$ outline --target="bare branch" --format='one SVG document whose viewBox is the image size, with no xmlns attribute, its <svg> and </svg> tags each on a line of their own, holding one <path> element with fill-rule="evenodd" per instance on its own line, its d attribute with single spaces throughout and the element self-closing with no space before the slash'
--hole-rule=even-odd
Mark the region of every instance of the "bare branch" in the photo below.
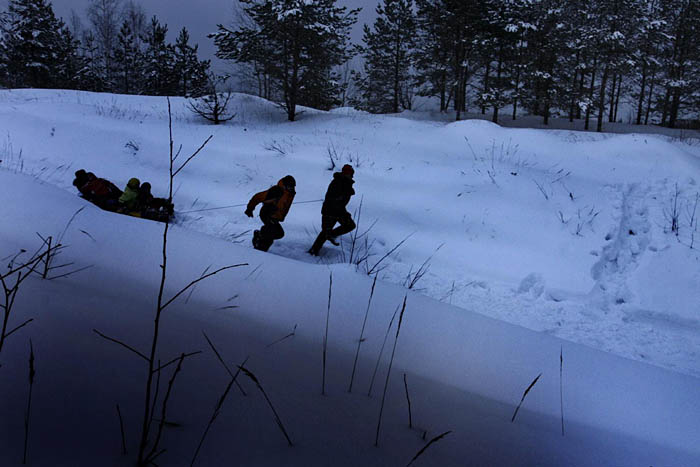
<svg viewBox="0 0 700 467">
<path fill-rule="evenodd" d="M 161 311 L 166 308 L 182 294 L 186 291 L 191 287 L 204 280 L 221 272 L 226 270 L 243 266 L 248 266 L 248 263 L 240 263 L 242 264 L 231 265 L 220 268 L 214 271 L 199 277 L 199 278 L 192 281 L 186 286 L 178 292 L 169 300 L 167 302 L 160 306 Z"/>
<path fill-rule="evenodd" d="M 31 319 L 29 319 L 20 325 L 16 327 L 10 331 L 6 333 L 4 337 L 7 338 L 14 333 L 34 320 L 32 317 Z"/>
<path fill-rule="evenodd" d="M 92 330 L 101 337 L 107 340 L 115 343 L 122 346 L 136 354 L 145 360 L 148 361 L 148 357 L 147 357 L 142 353 L 125 343 L 114 338 L 105 335 L 99 331 L 95 329 Z"/>
<path fill-rule="evenodd" d="M 213 135 L 210 135 L 198 149 L 190 156 L 188 158 L 178 169 L 174 171 L 173 176 L 174 177 L 195 157 L 197 156 L 213 137 Z"/>
</svg>

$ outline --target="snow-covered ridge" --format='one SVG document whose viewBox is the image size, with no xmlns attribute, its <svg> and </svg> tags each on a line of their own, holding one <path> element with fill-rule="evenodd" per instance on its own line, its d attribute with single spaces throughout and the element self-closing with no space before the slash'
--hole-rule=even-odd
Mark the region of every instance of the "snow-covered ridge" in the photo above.
<svg viewBox="0 0 700 467">
<path fill-rule="evenodd" d="M 423 465 L 696 465 L 700 459 L 700 388 L 698 375 L 698 254 L 687 246 L 693 232 L 685 222 L 678 238 L 664 231 L 669 197 L 678 182 L 684 199 L 692 200 L 698 176 L 698 147 L 650 135 L 611 136 L 504 129 L 484 122 L 435 123 L 385 116 L 308 110 L 297 123 L 286 123 L 273 104 L 243 94 L 236 97 L 240 120 L 215 128 L 193 119 L 181 100 L 174 100 L 175 138 L 187 153 L 213 132 L 212 145 L 182 174 L 175 199 L 179 212 L 240 203 L 289 172 L 298 179 L 298 201 L 320 199 L 330 178 L 329 149 L 337 155 L 336 164 L 355 164 L 358 195 L 350 208 L 363 203 L 361 228 L 379 219 L 369 234 L 377 259 L 409 234 L 414 233 L 382 271 L 370 313 L 353 394 L 346 394 L 350 371 L 372 280 L 343 262 L 340 250 L 328 245 L 320 262 L 305 255 L 319 222 L 318 204 L 296 204 L 284 224 L 287 235 L 265 255 L 250 249 L 248 231 L 259 224 L 237 209 L 181 214 L 170 237 L 169 293 L 200 274 L 206 267 L 245 262 L 251 265 L 200 284 L 187 302 L 183 299 L 164 317 L 163 359 L 191 350 L 209 350 L 200 332 L 207 331 L 231 366 L 250 356 L 249 364 L 276 403 L 297 447 L 289 449 L 251 384 L 244 384 L 251 396 L 232 395 L 204 447 L 198 465 L 383 465 L 406 464 L 431 436 L 453 430 L 422 457 Z M 11 465 L 21 459 L 28 337 L 32 337 L 38 362 L 30 458 L 34 465 L 130 464 L 122 457 L 114 404 L 122 406 L 130 445 L 135 443 L 143 368 L 137 357 L 95 336 L 93 327 L 139 347 L 146 345 L 157 289 L 161 226 L 152 222 L 104 212 L 75 196 L 71 173 L 82 166 L 123 185 L 132 175 L 151 182 L 157 195 L 166 186 L 167 116 L 162 98 L 31 90 L 0 92 L 0 124 L 5 131 L 0 176 L 0 257 L 37 246 L 36 233 L 59 234 L 75 211 L 85 206 L 66 232 L 66 256 L 78 266 L 93 266 L 88 272 L 57 281 L 30 280 L 19 295 L 16 319 L 36 319 L 8 342 L 0 357 L 1 460 Z M 187 465 L 228 376 L 209 351 L 187 363 L 171 409 L 179 428 L 167 431 L 165 465 Z M 365 394 L 392 314 L 408 292 L 408 304 L 390 384 L 379 450 L 372 447 L 387 360 L 386 352 L 370 400 Z M 329 339 L 328 397 L 320 397 L 321 350 L 330 270 L 334 277 Z M 430 269 L 409 292 L 402 284 L 431 254 Z M 407 429 L 403 373 L 411 391 L 416 430 Z M 525 387 L 541 372 L 514 425 L 509 421 Z M 563 399 L 566 435 L 560 433 L 560 351 L 564 357 Z M 670 371 L 595 350 L 591 347 L 678 370 Z M 295 329 L 294 336 L 269 346 Z"/>
<path fill-rule="evenodd" d="M 358 194 L 349 207 L 356 210 L 363 201 L 361 229 L 377 222 L 368 235 L 376 260 L 410 234 L 409 240 L 383 264 L 382 279 L 399 284 L 407 283 L 428 258 L 430 269 L 413 287 L 429 296 L 477 312 L 622 355 L 691 374 L 700 375 L 700 355 L 692 350 L 698 347 L 700 280 L 697 249 L 689 248 L 698 225 L 690 226 L 691 211 L 700 172 L 700 144 L 647 134 L 614 135 L 585 132 L 506 129 L 481 120 L 441 123 L 339 110 L 328 113 L 304 108 L 298 122 L 288 123 L 276 105 L 257 97 L 239 94 L 232 103 L 238 117 L 228 125 L 214 128 L 200 121 L 187 110 L 183 99 L 173 101 L 176 134 L 186 150 L 197 146 L 211 133 L 215 136 L 200 160 L 180 181 L 175 202 L 180 213 L 242 203 L 289 172 L 298 179 L 297 202 L 321 199 L 331 175 L 330 165 L 355 164 Z M 5 163 L 21 151 L 23 170 L 73 193 L 72 171 L 83 166 L 122 185 L 132 176 L 151 181 L 156 193 L 166 187 L 167 109 L 163 98 L 46 90 L 0 91 Z M 319 261 L 305 254 L 320 224 L 318 202 L 295 205 L 284 225 L 287 234 L 270 252 L 306 262 L 338 263 L 348 256 L 329 246 Z M 178 221 L 186 228 L 247 244 L 249 232 L 259 223 L 242 215 L 242 207 L 182 214 Z M 680 237 L 670 234 L 669 213 L 676 184 L 680 191 Z M 619 255 L 631 256 L 634 266 L 614 275 L 598 273 L 605 262 L 616 262 Z M 629 235 L 631 216 L 644 228 L 641 236 Z M 628 206 L 627 193 L 634 192 L 634 206 Z M 538 286 L 523 289 L 536 276 Z"/>
</svg>

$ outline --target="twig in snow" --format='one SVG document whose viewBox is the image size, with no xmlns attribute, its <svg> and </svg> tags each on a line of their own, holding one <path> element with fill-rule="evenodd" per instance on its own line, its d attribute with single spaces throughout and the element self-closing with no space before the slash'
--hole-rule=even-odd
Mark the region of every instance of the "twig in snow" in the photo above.
<svg viewBox="0 0 700 467">
<path fill-rule="evenodd" d="M 204 331 L 202 331 L 205 338 L 210 346 L 214 352 L 217 358 L 224 367 L 230 376 L 234 379 L 235 383 L 241 392 L 243 396 L 248 396 L 244 390 L 234 377 L 234 374 L 229 368 L 226 364 L 218 351 L 212 342 L 209 338 Z M 238 371 L 235 373 L 238 374 Z M 247 357 L 246 360 L 247 362 Z"/>
<path fill-rule="evenodd" d="M 206 437 L 215 420 L 221 412 L 223 405 L 229 394 L 233 384 L 237 382 L 237 378 L 240 373 L 242 367 L 247 361 L 249 357 L 246 358 L 236 372 L 232 377 L 224 391 L 220 397 L 214 409 L 214 411 L 204 432 L 192 459 L 190 466 L 193 467 Z"/>
<path fill-rule="evenodd" d="M 362 326 L 360 336 L 358 342 L 356 353 L 354 360 L 348 391 L 350 394 L 352 391 L 353 383 L 358 359 L 361 345 L 364 339 L 364 332 L 366 325 L 376 284 L 377 276 L 375 275 L 372 285 L 368 303 Z"/>
<path fill-rule="evenodd" d="M 127 453 L 125 434 L 122 415 L 121 413 L 119 404 L 116 404 L 116 408 L 118 415 L 120 426 L 121 437 L 122 445 L 122 449 L 123 455 L 126 455 Z"/>
<path fill-rule="evenodd" d="M 433 444 L 437 442 L 445 437 L 452 432 L 450 430 L 439 435 L 429 441 L 413 458 L 407 465 L 407 467 L 408 467 L 419 457 Z"/>
<path fill-rule="evenodd" d="M 389 333 L 391 329 L 395 318 L 399 310 L 399 306 L 398 305 L 393 314 L 387 329 L 377 360 L 373 373 L 369 387 L 367 395 L 369 397 L 371 397 L 371 394 L 376 375 L 377 373 L 385 345 L 387 341 Z"/>
<path fill-rule="evenodd" d="M 563 398 L 563 345 L 560 349 L 560 402 L 561 424 L 561 433 L 563 437 L 565 433 L 564 428 L 564 421 Z"/>
<path fill-rule="evenodd" d="M 392 367 L 398 340 L 402 322 L 406 306 L 407 296 L 405 296 L 399 318 L 396 335 L 393 347 L 386 378 L 382 399 L 378 421 L 375 439 L 375 446 L 378 446 L 379 437 L 384 406 Z"/>
<path fill-rule="evenodd" d="M 281 342 L 291 337 L 295 336 L 296 328 L 297 328 L 297 324 L 295 324 L 293 328 L 292 332 L 282 337 L 267 345 L 266 344 L 266 348 L 269 348 L 276 344 Z"/>
<path fill-rule="evenodd" d="M 289 446 L 292 448 L 293 444 L 280 418 L 271 401 L 266 393 L 257 377 L 250 371 L 243 366 L 239 366 L 240 370 L 244 372 L 252 381 L 254 381 L 266 400 L 274 415 L 276 422 L 283 433 L 287 441 Z"/>
<path fill-rule="evenodd" d="M 410 428 L 412 428 L 412 416 L 411 403 L 408 389 L 406 372 L 405 374 L 404 372 L 403 378 L 408 409 L 409 427 Z"/>
<path fill-rule="evenodd" d="M 29 373 L 29 389 L 28 402 L 25 417 L 25 425 L 24 423 L 25 430 L 23 464 L 27 464 L 28 445 L 28 441 L 31 409 L 32 395 L 35 376 L 35 370 L 34 361 L 35 359 L 32 340 L 30 339 Z"/>
<path fill-rule="evenodd" d="M 511 420 L 511 422 L 514 422 L 518 412 L 524 401 L 526 396 L 539 379 L 541 377 L 542 373 L 540 373 L 532 382 L 524 392 L 520 402 L 516 408 Z"/>
<path fill-rule="evenodd" d="M 547 201 L 549 200 L 549 196 L 546 192 L 543 187 L 537 180 L 533 179 L 533 181 L 536 185 L 539 190 Z"/>
<path fill-rule="evenodd" d="M 332 271 L 330 274 L 327 313 L 325 331 L 323 342 L 322 369 L 322 395 L 325 395 L 326 370 L 327 350 L 328 335 L 329 323 L 330 312 L 331 308 L 332 288 Z"/>
<path fill-rule="evenodd" d="M 102 333 L 96 329 L 92 330 L 101 337 L 107 340 L 115 343 L 129 350 L 144 359 L 148 361 L 148 357 L 147 357 L 142 353 L 134 348 L 123 342 L 114 338 L 112 338 Z"/>
</svg>

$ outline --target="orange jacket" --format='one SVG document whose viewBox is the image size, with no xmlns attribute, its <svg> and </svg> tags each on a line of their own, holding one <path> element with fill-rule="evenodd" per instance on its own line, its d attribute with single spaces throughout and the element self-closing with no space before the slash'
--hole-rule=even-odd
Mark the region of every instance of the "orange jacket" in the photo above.
<svg viewBox="0 0 700 467">
<path fill-rule="evenodd" d="M 262 203 L 269 209 L 264 209 L 269 212 L 269 217 L 278 221 L 283 222 L 291 206 L 296 193 L 285 189 L 281 179 L 276 186 L 280 187 L 282 191 L 281 197 L 268 199 L 267 200 L 269 189 L 258 193 L 252 197 L 247 206 L 247 210 L 253 211 L 258 204 Z"/>
</svg>

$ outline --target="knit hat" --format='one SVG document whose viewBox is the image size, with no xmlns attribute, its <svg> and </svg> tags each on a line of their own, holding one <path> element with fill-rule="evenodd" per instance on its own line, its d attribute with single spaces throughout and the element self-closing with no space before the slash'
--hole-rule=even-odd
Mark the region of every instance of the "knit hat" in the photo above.
<svg viewBox="0 0 700 467">
<path fill-rule="evenodd" d="M 348 164 L 347 164 L 342 167 L 341 172 L 342 174 L 351 178 L 352 178 L 354 174 L 354 170 L 352 166 Z"/>
</svg>

